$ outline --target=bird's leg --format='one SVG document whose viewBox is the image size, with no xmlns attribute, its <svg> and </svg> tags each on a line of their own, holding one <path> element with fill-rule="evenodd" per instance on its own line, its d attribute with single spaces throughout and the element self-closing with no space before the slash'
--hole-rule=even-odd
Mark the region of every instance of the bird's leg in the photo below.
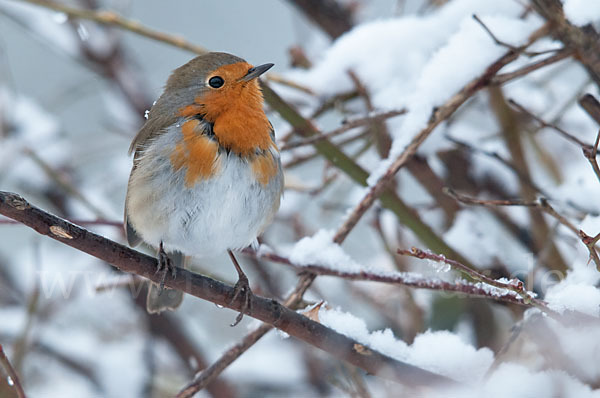
<svg viewBox="0 0 600 398">
<path fill-rule="evenodd" d="M 250 288 L 249 282 L 247 277 L 241 268 L 239 264 L 231 250 L 228 250 L 228 253 L 238 273 L 238 280 L 234 287 L 234 294 L 230 302 L 233 303 L 241 294 L 243 298 L 243 302 L 241 310 L 236 318 L 234 323 L 229 326 L 233 326 L 232 327 L 237 325 L 242 320 L 244 312 L 251 313 L 251 300 L 252 292 Z"/>
<path fill-rule="evenodd" d="M 170 271 L 173 278 L 176 276 L 176 268 L 167 254 L 164 250 L 163 246 L 163 242 L 161 241 L 159 246 L 159 250 L 157 255 L 158 257 L 158 264 L 156 272 L 157 273 L 161 272 L 161 280 L 159 286 L 159 295 L 161 294 L 164 288 L 165 281 L 167 273 Z"/>
</svg>

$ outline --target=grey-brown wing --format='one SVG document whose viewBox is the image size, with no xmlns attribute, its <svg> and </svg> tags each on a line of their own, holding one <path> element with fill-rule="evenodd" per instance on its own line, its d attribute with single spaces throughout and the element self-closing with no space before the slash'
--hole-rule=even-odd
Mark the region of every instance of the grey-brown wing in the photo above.
<svg viewBox="0 0 600 398">
<path fill-rule="evenodd" d="M 127 241 L 130 247 L 134 247 L 138 245 L 142 242 L 142 239 L 135 230 L 129 222 L 128 219 L 127 214 L 125 209 L 125 211 L 124 224 Z"/>
<path fill-rule="evenodd" d="M 124 228 L 127 241 L 130 247 L 134 247 L 138 245 L 142 242 L 142 238 L 133 227 L 129 221 L 129 218 L 127 208 L 127 203 L 129 195 L 129 182 L 128 184 L 128 188 L 125 201 L 124 212 Z M 131 172 L 132 174 L 135 169 L 136 165 L 134 159 L 134 164 Z M 130 177 L 131 180 L 131 173 Z"/>
</svg>

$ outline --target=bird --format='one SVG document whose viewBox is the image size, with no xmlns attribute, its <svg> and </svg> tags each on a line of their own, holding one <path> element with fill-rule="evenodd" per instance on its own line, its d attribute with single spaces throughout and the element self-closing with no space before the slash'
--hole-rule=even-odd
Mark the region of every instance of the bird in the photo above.
<svg viewBox="0 0 600 398">
<path fill-rule="evenodd" d="M 272 67 L 272 63 L 255 66 L 236 56 L 221 52 L 211 52 L 196 57 L 172 72 L 163 92 L 147 113 L 147 119 L 132 141 L 129 152 L 134 154 L 125 202 L 124 227 L 128 243 L 132 248 L 143 242 L 157 250 L 158 263 L 157 271 L 162 273 L 161 284 L 150 284 L 147 300 L 147 309 L 150 314 L 177 308 L 182 300 L 182 292 L 163 287 L 168 272 L 174 277 L 178 267 L 186 267 L 191 258 L 211 257 L 227 251 L 238 273 L 238 280 L 234 288 L 232 302 L 242 295 L 243 306 L 232 327 L 239 323 L 245 311 L 250 312 L 251 291 L 248 280 L 232 251 L 257 245 L 257 238 L 271 222 L 279 207 L 284 184 L 280 155 L 275 139 L 274 129 L 263 109 L 264 98 L 257 78 Z"/>
</svg>

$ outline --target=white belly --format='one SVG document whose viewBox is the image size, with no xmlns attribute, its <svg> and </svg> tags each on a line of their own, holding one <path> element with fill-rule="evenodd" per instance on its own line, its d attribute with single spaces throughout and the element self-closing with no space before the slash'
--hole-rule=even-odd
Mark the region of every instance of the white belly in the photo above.
<svg viewBox="0 0 600 398">
<path fill-rule="evenodd" d="M 162 241 L 166 251 L 177 250 L 187 255 L 198 256 L 212 256 L 224 253 L 228 249 L 240 249 L 250 245 L 271 220 L 279 205 L 283 182 L 281 173 L 264 186 L 257 181 L 247 161 L 233 154 L 222 152 L 219 156 L 220 167 L 214 176 L 198 182 L 191 188 L 185 187 L 185 168 L 174 172 L 169 159 L 179 133 L 174 129 L 170 129 L 153 141 L 140 158 L 136 169 L 132 172 L 126 205 L 129 222 L 145 242 L 155 247 Z"/>
</svg>

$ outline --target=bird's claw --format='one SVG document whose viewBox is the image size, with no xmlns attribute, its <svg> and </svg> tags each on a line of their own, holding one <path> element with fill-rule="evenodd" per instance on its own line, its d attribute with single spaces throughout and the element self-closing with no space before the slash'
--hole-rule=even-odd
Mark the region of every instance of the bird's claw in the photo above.
<svg viewBox="0 0 600 398">
<path fill-rule="evenodd" d="M 243 303 L 239 313 L 236 318 L 234 323 L 229 326 L 233 327 L 240 323 L 243 318 L 244 313 L 251 314 L 251 300 L 252 292 L 250 288 L 249 282 L 245 274 L 241 274 L 237 282 L 234 287 L 234 293 L 232 299 L 230 300 L 230 304 L 234 303 L 240 295 L 242 295 Z"/>
<path fill-rule="evenodd" d="M 159 291 L 158 295 L 160 296 L 163 292 L 166 278 L 168 272 L 170 271 L 172 278 L 176 278 L 177 270 L 171 260 L 165 251 L 161 242 L 158 254 L 158 263 L 157 268 L 155 273 L 161 273 L 161 277 L 159 285 Z"/>
</svg>

